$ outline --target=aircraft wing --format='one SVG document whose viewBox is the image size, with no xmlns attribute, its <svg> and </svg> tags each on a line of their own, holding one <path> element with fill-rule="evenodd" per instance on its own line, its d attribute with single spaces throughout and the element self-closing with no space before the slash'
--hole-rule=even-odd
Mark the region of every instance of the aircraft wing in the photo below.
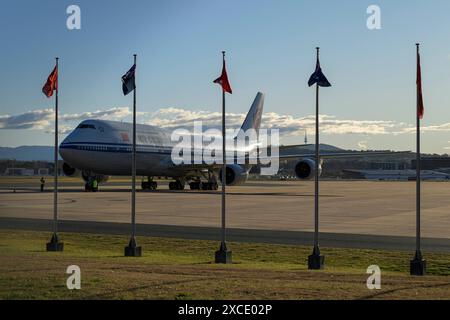
<svg viewBox="0 0 450 320">
<path fill-rule="evenodd" d="M 334 158 L 357 157 L 366 157 L 371 156 L 369 157 L 380 156 L 391 156 L 405 154 L 411 154 L 411 151 L 353 151 L 351 152 L 320 152 L 320 158 Z M 284 155 L 280 155 L 279 158 L 285 160 L 293 159 L 298 158 L 314 158 L 316 153 L 294 153 L 292 154 Z"/>
<path fill-rule="evenodd" d="M 387 150 L 385 151 L 351 151 L 321 152 L 319 155 L 321 159 L 339 158 L 358 157 L 368 157 L 387 156 L 406 155 L 411 154 L 411 151 L 391 151 Z M 176 165 L 172 164 L 173 169 L 186 170 L 218 169 L 222 168 L 222 164 L 218 163 L 208 164 L 204 163 L 198 164 L 182 164 Z M 234 157 L 234 163 L 242 164 L 249 163 L 255 164 L 256 163 L 263 163 L 268 164 L 273 159 L 269 156 L 257 156 L 259 157 L 253 156 L 241 157 Z M 300 152 L 284 155 L 279 155 L 279 161 L 295 159 L 302 159 L 304 158 L 315 159 L 315 153 L 305 153 Z M 293 146 L 282 147 L 285 148 L 292 148 Z M 229 164 L 233 161 L 228 160 Z"/>
</svg>

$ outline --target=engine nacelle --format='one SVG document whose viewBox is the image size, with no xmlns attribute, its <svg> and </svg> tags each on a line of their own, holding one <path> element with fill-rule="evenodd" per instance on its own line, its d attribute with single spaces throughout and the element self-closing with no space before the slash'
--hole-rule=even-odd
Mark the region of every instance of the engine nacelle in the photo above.
<svg viewBox="0 0 450 320">
<path fill-rule="evenodd" d="M 248 174 L 247 170 L 243 167 L 239 165 L 236 164 L 226 165 L 226 185 L 229 186 L 239 185 L 243 184 L 247 181 L 248 175 Z M 222 183 L 222 170 L 220 170 L 219 174 L 219 178 Z"/>
<path fill-rule="evenodd" d="M 294 169 L 296 177 L 299 179 L 304 180 L 308 180 L 314 178 L 315 174 L 315 169 L 316 163 L 314 160 L 310 159 L 303 159 L 296 164 Z M 322 172 L 322 167 L 320 163 L 319 165 L 319 176 L 320 176 Z"/>
<path fill-rule="evenodd" d="M 86 182 L 87 182 L 93 178 L 97 180 L 98 183 L 103 183 L 108 181 L 109 177 L 109 176 L 92 173 L 91 173 L 84 171 L 71 167 L 68 163 L 64 163 L 62 169 L 63 172 L 65 176 L 72 177 L 80 177 Z"/>
<path fill-rule="evenodd" d="M 64 161 L 62 168 L 62 170 L 65 176 L 72 177 L 81 177 L 81 171 L 77 169 L 72 167 L 68 164 L 65 162 Z"/>
</svg>

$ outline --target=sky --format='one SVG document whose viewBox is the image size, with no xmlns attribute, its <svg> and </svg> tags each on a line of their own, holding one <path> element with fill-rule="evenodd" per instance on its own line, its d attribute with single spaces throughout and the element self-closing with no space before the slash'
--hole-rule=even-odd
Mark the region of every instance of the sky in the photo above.
<svg viewBox="0 0 450 320">
<path fill-rule="evenodd" d="M 283 144 L 302 144 L 306 130 L 310 143 L 314 138 L 315 89 L 308 87 L 307 82 L 315 66 L 315 46 L 321 46 L 320 60 L 323 71 L 333 86 L 320 90 L 321 142 L 351 149 L 415 150 L 415 110 L 416 42 L 420 42 L 425 113 L 422 123 L 422 151 L 429 153 L 450 153 L 450 115 L 449 111 L 450 83 L 450 4 L 448 0 L 347 1 L 265 0 L 147 0 L 137 1 L 97 0 L 81 1 L 49 0 L 33 0 L 0 1 L 0 146 L 52 145 L 54 100 L 45 97 L 40 90 L 54 65 L 54 57 L 60 57 L 59 80 L 60 140 L 81 121 L 90 118 L 131 121 L 132 96 L 122 96 L 121 77 L 132 65 L 133 54 L 137 53 L 137 94 L 138 122 L 174 128 L 200 119 L 216 125 L 220 122 L 221 89 L 211 82 L 221 74 L 221 50 L 227 51 L 227 70 L 234 94 L 227 96 L 227 118 L 229 126 L 240 126 L 258 90 L 266 94 L 262 127 L 280 129 Z M 81 10 L 81 30 L 68 30 L 66 8 L 77 4 Z M 381 30 L 368 30 L 366 22 L 370 15 L 366 9 L 371 5 L 378 5 L 381 11 Z"/>
</svg>

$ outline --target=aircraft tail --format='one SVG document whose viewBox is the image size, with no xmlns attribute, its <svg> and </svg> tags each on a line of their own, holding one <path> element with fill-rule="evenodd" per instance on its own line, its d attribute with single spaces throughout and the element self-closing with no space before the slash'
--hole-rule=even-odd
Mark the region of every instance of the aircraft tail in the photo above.
<svg viewBox="0 0 450 320">
<path fill-rule="evenodd" d="M 250 109 L 242 125 L 241 130 L 246 131 L 249 129 L 255 129 L 258 133 L 261 125 L 261 120 L 263 111 L 264 101 L 264 94 L 260 92 L 258 92 Z"/>
</svg>

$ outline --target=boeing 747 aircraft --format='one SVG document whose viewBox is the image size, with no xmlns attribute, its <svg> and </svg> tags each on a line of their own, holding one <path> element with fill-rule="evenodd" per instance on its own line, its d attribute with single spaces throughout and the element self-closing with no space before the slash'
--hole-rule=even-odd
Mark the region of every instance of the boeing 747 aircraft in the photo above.
<svg viewBox="0 0 450 320">
<path fill-rule="evenodd" d="M 131 176 L 132 135 L 132 124 L 112 121 L 96 120 L 85 120 L 79 124 L 73 132 L 69 134 L 59 147 L 59 152 L 64 161 L 63 171 L 66 176 L 81 176 L 86 183 L 86 189 L 89 190 L 90 183 L 94 180 L 99 183 L 104 182 L 112 175 L 119 176 Z M 172 159 L 172 150 L 176 144 L 171 139 L 171 131 L 148 125 L 137 125 L 136 141 L 136 175 L 149 178 L 142 182 L 142 189 L 155 190 L 158 186 L 152 177 L 171 177 L 175 181 L 169 182 L 169 189 L 174 190 L 181 190 L 185 188 L 185 184 L 189 183 L 191 190 L 218 190 L 217 178 L 221 178 L 221 164 L 175 164 Z M 312 179 L 315 174 L 315 154 L 294 154 L 280 156 L 281 160 L 294 158 L 298 160 L 294 170 L 298 179 Z M 241 127 L 244 132 L 249 129 L 260 130 L 264 101 L 264 94 L 258 93 Z M 245 183 L 253 165 L 229 163 L 226 170 L 226 184 L 231 186 Z M 370 152 L 348 153 L 334 153 L 321 153 L 321 158 L 332 157 L 362 155 L 367 156 Z M 255 141 L 250 141 L 245 152 L 251 153 L 257 150 L 259 144 Z M 386 154 L 386 152 L 371 152 L 372 155 Z M 321 162 L 318 170 L 321 170 Z"/>
</svg>

